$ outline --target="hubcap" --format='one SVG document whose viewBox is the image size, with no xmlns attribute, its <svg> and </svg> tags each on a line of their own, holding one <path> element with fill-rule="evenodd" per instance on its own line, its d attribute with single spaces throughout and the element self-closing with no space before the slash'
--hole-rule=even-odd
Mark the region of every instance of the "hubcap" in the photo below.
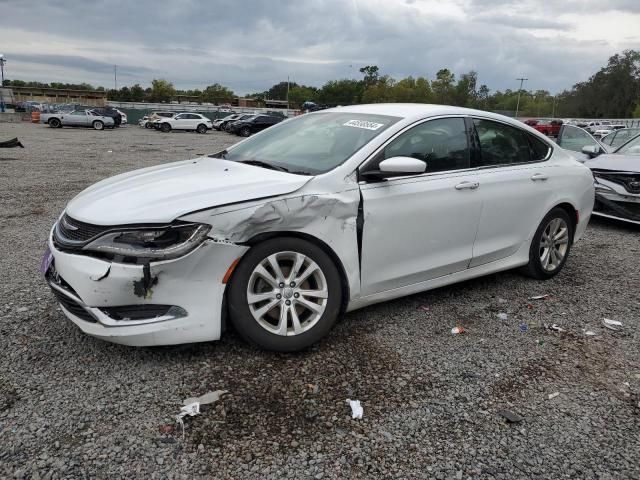
<svg viewBox="0 0 640 480">
<path fill-rule="evenodd" d="M 553 218 L 547 225 L 543 231 L 540 242 L 539 251 L 541 264 L 544 270 L 551 272 L 557 269 L 562 262 L 567 252 L 569 241 L 569 229 L 565 220 L 561 218 Z"/>
<path fill-rule="evenodd" d="M 326 278 L 320 267 L 312 259 L 301 253 L 289 251 L 283 251 L 268 256 L 255 267 L 250 277 L 247 289 L 247 300 L 249 308 L 254 318 L 261 327 L 273 334 L 285 336 L 299 335 L 314 327 L 323 315 L 328 299 L 328 292 Z"/>
</svg>

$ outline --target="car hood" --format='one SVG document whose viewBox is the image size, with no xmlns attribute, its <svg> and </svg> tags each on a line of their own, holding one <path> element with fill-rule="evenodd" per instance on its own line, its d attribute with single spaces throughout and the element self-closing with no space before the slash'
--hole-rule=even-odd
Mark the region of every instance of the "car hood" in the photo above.
<svg viewBox="0 0 640 480">
<path fill-rule="evenodd" d="M 591 169 L 632 172 L 640 172 L 640 156 L 613 154 L 603 154 L 592 159 L 584 161 L 584 164 Z"/>
<path fill-rule="evenodd" d="M 312 177 L 287 173 L 215 158 L 203 157 L 198 159 L 178 162 L 142 169 L 112 177 L 97 183 L 82 192 L 69 202 L 66 213 L 73 218 L 86 223 L 101 225 L 111 225 L 153 223 L 166 223 L 191 212 L 223 205 L 291 193 L 306 184 Z"/>
</svg>

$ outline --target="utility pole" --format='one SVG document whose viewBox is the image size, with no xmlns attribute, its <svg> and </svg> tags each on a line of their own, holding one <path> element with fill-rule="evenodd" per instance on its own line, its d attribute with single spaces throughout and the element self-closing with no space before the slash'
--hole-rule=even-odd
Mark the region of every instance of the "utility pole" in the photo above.
<svg viewBox="0 0 640 480">
<path fill-rule="evenodd" d="M 118 91 L 117 90 L 117 65 L 114 65 L 114 90 Z"/>
<path fill-rule="evenodd" d="M 289 75 L 287 78 L 287 90 L 286 97 L 287 105 L 287 109 L 289 109 L 289 92 L 290 88 Z"/>
<path fill-rule="evenodd" d="M 553 97 L 552 117 L 553 118 L 555 118 L 556 105 L 557 95 Z"/>
<path fill-rule="evenodd" d="M 517 78 L 515 79 L 520 81 L 520 87 L 518 93 L 518 97 L 516 110 L 515 117 L 517 120 L 519 109 L 520 98 L 522 90 L 523 82 L 528 80 L 528 78 Z"/>
<path fill-rule="evenodd" d="M 3 54 L 0 54 L 0 62 L 1 80 L 0 87 L 3 87 L 4 85 L 4 65 L 6 62 L 6 60 Z"/>
</svg>

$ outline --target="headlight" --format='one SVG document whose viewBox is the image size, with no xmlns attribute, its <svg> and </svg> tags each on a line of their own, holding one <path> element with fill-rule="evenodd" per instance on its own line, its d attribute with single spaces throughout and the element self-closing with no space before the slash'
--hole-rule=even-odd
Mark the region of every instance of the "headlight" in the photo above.
<svg viewBox="0 0 640 480">
<path fill-rule="evenodd" d="M 200 224 L 186 224 L 154 229 L 155 228 L 128 230 L 108 233 L 98 238 L 84 247 L 83 250 L 87 250 L 115 255 L 154 259 L 173 259 L 184 255 L 193 250 L 203 242 L 210 228 L 209 226 Z"/>
</svg>

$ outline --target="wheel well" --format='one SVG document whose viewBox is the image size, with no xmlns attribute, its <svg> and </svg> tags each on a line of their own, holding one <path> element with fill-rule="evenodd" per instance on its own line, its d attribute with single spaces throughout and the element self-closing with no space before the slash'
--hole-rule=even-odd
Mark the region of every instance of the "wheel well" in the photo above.
<svg viewBox="0 0 640 480">
<path fill-rule="evenodd" d="M 318 238 L 311 235 L 299 232 L 270 232 L 256 235 L 249 240 L 242 243 L 250 247 L 269 239 L 290 237 L 299 238 L 310 242 L 322 249 L 331 259 L 337 267 L 341 282 L 342 298 L 342 302 L 340 314 L 345 312 L 349 302 L 350 292 L 346 271 L 340 259 L 330 246 Z"/>
<path fill-rule="evenodd" d="M 573 235 L 575 235 L 575 231 L 577 226 L 578 216 L 578 211 L 571 204 L 567 203 L 561 203 L 553 208 L 560 208 L 566 211 L 572 224 L 572 238 L 571 240 L 573 244 Z"/>
</svg>

